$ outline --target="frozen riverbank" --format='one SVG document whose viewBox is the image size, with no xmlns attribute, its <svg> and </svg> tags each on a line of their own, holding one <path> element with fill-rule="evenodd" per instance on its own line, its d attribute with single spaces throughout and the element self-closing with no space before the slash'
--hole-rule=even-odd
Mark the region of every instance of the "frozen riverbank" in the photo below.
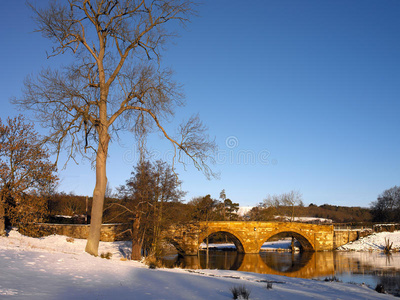
<svg viewBox="0 0 400 300">
<path fill-rule="evenodd" d="M 400 231 L 395 231 L 393 232 L 384 232 L 376 233 L 339 247 L 338 250 L 355 251 L 383 251 L 387 241 L 393 242 L 392 249 L 399 251 L 400 249 Z"/>
</svg>

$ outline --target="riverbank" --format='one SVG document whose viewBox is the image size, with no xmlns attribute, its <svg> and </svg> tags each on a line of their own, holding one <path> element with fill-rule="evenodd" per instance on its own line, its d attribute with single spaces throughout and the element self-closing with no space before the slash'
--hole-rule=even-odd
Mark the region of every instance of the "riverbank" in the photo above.
<svg viewBox="0 0 400 300">
<path fill-rule="evenodd" d="M 338 250 L 347 251 L 383 251 L 386 245 L 387 240 L 391 243 L 393 243 L 392 248 L 395 251 L 400 251 L 400 231 L 395 231 L 393 232 L 384 232 L 374 233 L 370 235 L 355 241 L 342 246 L 338 248 Z"/>
<path fill-rule="evenodd" d="M 396 299 L 390 295 L 380 294 L 365 285 L 357 285 L 334 282 L 328 282 L 233 271 L 207 270 L 156 269 L 150 269 L 142 263 L 125 260 L 130 255 L 129 242 L 100 243 L 100 253 L 112 253 L 111 260 L 94 257 L 84 253 L 85 240 L 71 239 L 61 236 L 51 236 L 43 238 L 31 238 L 23 236 L 15 231 L 11 231 L 9 237 L 0 237 L 0 298 L 5 299 L 162 299 L 170 300 L 183 299 L 232 299 L 231 287 L 244 285 L 251 293 L 249 299 L 308 299 L 312 298 L 337 299 Z"/>
</svg>

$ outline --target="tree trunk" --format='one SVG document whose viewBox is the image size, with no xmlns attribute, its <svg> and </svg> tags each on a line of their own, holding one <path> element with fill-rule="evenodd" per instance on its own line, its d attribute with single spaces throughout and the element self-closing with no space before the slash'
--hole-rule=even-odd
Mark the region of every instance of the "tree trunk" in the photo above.
<svg viewBox="0 0 400 300">
<path fill-rule="evenodd" d="M 132 240 L 132 249 L 131 260 L 133 260 L 140 261 L 142 256 L 141 253 L 142 247 L 142 243 L 138 240 L 134 239 L 136 240 Z"/>
<path fill-rule="evenodd" d="M 93 195 L 93 199 L 91 216 L 90 229 L 85 251 L 91 255 L 98 256 L 98 249 L 100 238 L 104 201 L 106 187 L 107 183 L 106 170 L 106 165 L 107 153 L 109 138 L 106 130 L 105 132 L 105 136 L 100 136 L 100 139 L 96 159 L 96 184 Z"/>
<path fill-rule="evenodd" d="M 292 235 L 291 240 L 291 250 L 293 254 L 295 251 L 294 241 L 294 237 Z"/>
<path fill-rule="evenodd" d="M 163 223 L 163 197 L 162 195 L 160 202 L 160 206 L 157 212 L 157 210 L 156 210 L 158 202 L 154 204 L 155 209 L 155 213 L 154 216 L 156 220 L 154 228 L 153 247 L 153 253 L 157 256 L 161 254 L 160 238 L 162 225 Z"/>
<path fill-rule="evenodd" d="M 206 236 L 207 234 L 206 243 L 206 267 L 208 270 L 209 266 L 209 242 L 208 225 L 208 215 L 206 218 Z"/>
<path fill-rule="evenodd" d="M 4 236 L 6 234 L 5 229 L 5 200 L 4 202 L 3 194 L 1 194 L 0 199 L 0 236 Z"/>
<path fill-rule="evenodd" d="M 132 234 L 132 248 L 131 259 L 134 260 L 141 260 L 141 252 L 143 243 L 143 239 L 141 238 L 139 230 L 140 224 L 140 219 L 137 215 L 133 223 Z"/>
</svg>

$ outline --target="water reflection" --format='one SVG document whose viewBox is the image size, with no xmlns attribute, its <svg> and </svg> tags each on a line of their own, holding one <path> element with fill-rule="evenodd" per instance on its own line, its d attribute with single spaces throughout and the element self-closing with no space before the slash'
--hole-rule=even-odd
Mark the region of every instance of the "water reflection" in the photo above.
<svg viewBox="0 0 400 300">
<path fill-rule="evenodd" d="M 178 266 L 183 268 L 200 269 L 217 269 L 234 270 L 266 274 L 281 275 L 290 277 L 307 278 L 318 278 L 322 279 L 335 276 L 344 282 L 348 282 L 365 283 L 374 288 L 378 283 L 382 283 L 388 289 L 395 290 L 399 290 L 400 286 L 400 253 L 394 253 L 388 256 L 381 253 L 371 252 L 338 252 L 334 251 L 326 252 L 306 252 L 300 253 L 280 252 L 262 252 L 259 254 L 240 254 L 235 251 L 210 251 L 209 264 L 206 264 L 206 255 L 202 251 L 198 256 L 180 257 L 167 257 L 164 261 L 167 266 Z"/>
<path fill-rule="evenodd" d="M 267 274 L 281 275 L 293 277 L 310 278 L 330 275 L 334 274 L 333 252 L 315 253 L 311 252 L 297 253 L 283 252 L 285 253 L 269 252 L 265 252 L 258 254 L 241 254 L 234 251 L 210 251 L 208 266 L 205 252 L 200 252 L 199 256 L 188 256 L 184 257 L 172 256 L 164 258 L 164 264 L 168 267 L 177 267 L 195 269 L 209 269 L 234 270 Z"/>
</svg>

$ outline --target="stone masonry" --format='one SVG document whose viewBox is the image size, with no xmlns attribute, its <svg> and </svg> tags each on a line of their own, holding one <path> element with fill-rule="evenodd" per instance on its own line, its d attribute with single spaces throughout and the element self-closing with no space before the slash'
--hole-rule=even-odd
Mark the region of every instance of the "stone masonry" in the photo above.
<svg viewBox="0 0 400 300">
<path fill-rule="evenodd" d="M 211 234 L 219 232 L 223 232 L 227 234 L 235 244 L 236 248 L 239 253 L 259 253 L 262 245 L 270 238 L 281 233 L 289 233 L 297 239 L 301 245 L 304 251 L 319 251 L 332 250 L 350 241 L 356 240 L 359 235 L 350 233 L 345 236 L 342 234 L 336 236 L 333 225 L 321 225 L 291 222 L 240 222 L 223 221 L 219 222 L 201 222 L 194 224 L 173 228 L 165 235 L 169 242 L 173 244 L 182 255 L 197 255 L 200 244 Z"/>
<path fill-rule="evenodd" d="M 36 237 L 45 236 L 53 234 L 62 235 L 74 238 L 81 239 L 87 239 L 89 232 L 90 225 L 72 224 L 58 224 L 39 223 L 35 224 L 32 224 L 19 228 L 19 231 L 23 234 Z M 131 224 L 103 224 L 101 228 L 101 234 L 100 239 L 101 241 L 110 242 L 124 240 L 129 240 L 129 233 L 127 230 L 131 228 Z"/>
</svg>

